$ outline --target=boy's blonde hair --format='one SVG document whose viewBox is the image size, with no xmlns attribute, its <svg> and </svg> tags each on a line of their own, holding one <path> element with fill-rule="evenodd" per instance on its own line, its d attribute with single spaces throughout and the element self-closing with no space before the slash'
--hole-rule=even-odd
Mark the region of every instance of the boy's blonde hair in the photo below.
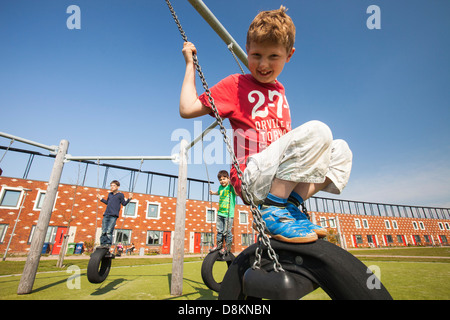
<svg viewBox="0 0 450 320">
<path fill-rule="evenodd" d="M 294 46 L 295 38 L 295 26 L 291 18 L 286 14 L 287 8 L 281 5 L 279 9 L 261 12 L 255 17 L 250 26 L 247 35 L 247 47 L 253 42 L 260 43 L 268 41 L 269 42 L 281 44 L 286 48 L 287 52 L 290 52 Z"/>
</svg>

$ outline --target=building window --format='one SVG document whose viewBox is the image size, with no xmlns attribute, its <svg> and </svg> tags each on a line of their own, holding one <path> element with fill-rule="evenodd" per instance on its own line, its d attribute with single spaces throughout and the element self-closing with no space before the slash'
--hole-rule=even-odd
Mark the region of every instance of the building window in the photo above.
<svg viewBox="0 0 450 320">
<path fill-rule="evenodd" d="M 445 228 L 448 230 L 450 230 L 450 224 L 446 222 L 445 223 Z"/>
<path fill-rule="evenodd" d="M 22 194 L 22 189 L 8 188 L 3 188 L 1 193 L 0 194 L 0 207 L 5 208 L 14 209 L 18 209 L 20 205 L 20 202 Z"/>
<path fill-rule="evenodd" d="M 44 241 L 44 243 L 54 243 L 58 227 L 56 226 L 49 226 L 47 229 L 46 235 Z M 29 238 L 27 244 L 31 244 L 34 234 L 36 226 L 32 226 Z"/>
<path fill-rule="evenodd" d="M 242 241 L 242 245 L 245 246 L 249 246 L 253 244 L 254 243 L 252 234 L 248 234 L 245 233 L 241 234 Z"/>
<path fill-rule="evenodd" d="M 123 208 L 123 217 L 137 217 L 137 209 L 138 205 L 137 201 L 131 201 L 124 207 Z"/>
<path fill-rule="evenodd" d="M 438 222 L 438 225 L 440 230 L 444 230 L 444 226 L 443 226 L 442 222 Z"/>
<path fill-rule="evenodd" d="M 336 228 L 336 218 L 332 218 L 328 220 L 329 222 L 330 229 L 331 228 Z"/>
<path fill-rule="evenodd" d="M 239 224 L 246 224 L 244 225 L 248 224 L 248 212 L 246 211 L 239 211 Z"/>
<path fill-rule="evenodd" d="M 363 225 L 363 226 L 365 229 L 369 228 L 367 219 L 362 219 Z"/>
<path fill-rule="evenodd" d="M 132 231 L 131 230 L 121 229 L 116 229 L 115 231 L 114 229 L 113 242 L 115 244 L 121 243 L 124 245 L 129 245 L 130 243 L 131 235 Z"/>
<path fill-rule="evenodd" d="M 8 228 L 8 224 L 0 224 L 0 244 L 4 242 L 4 239 Z"/>
<path fill-rule="evenodd" d="M 413 223 L 413 226 L 414 230 L 418 230 L 418 226 L 416 221 L 411 222 Z"/>
<path fill-rule="evenodd" d="M 216 209 L 214 208 L 207 208 L 206 211 L 206 222 L 209 223 L 215 223 L 216 221 Z"/>
<path fill-rule="evenodd" d="M 431 243 L 429 235 L 424 235 L 424 239 L 426 243 Z"/>
<path fill-rule="evenodd" d="M 361 228 L 361 224 L 359 219 L 355 219 L 354 222 L 355 220 L 355 224 L 356 228 Z"/>
<path fill-rule="evenodd" d="M 148 232 L 147 230 L 147 235 L 146 244 L 149 245 L 162 245 L 163 243 L 163 232 L 161 231 L 157 231 L 149 230 Z"/>
<path fill-rule="evenodd" d="M 421 221 L 419 221 L 419 225 L 421 230 L 425 230 L 425 227 L 423 222 Z"/>
<path fill-rule="evenodd" d="M 355 235 L 356 243 L 359 244 L 363 244 L 363 240 L 362 235 Z"/>
<path fill-rule="evenodd" d="M 43 203 L 45 198 L 46 192 L 44 191 L 39 191 L 37 197 L 35 201 L 35 204 L 33 210 L 41 210 L 42 208 Z"/>
<path fill-rule="evenodd" d="M 321 227 L 326 228 L 327 226 L 327 222 L 325 217 L 320 217 L 320 225 Z"/>
<path fill-rule="evenodd" d="M 386 238 L 386 242 L 389 244 L 393 243 L 393 240 L 392 235 L 387 235 L 385 236 Z"/>
<path fill-rule="evenodd" d="M 373 244 L 375 242 L 373 240 L 373 236 L 371 235 L 367 235 L 367 240 L 369 244 Z"/>
<path fill-rule="evenodd" d="M 420 235 L 414 235 L 413 238 L 414 236 L 415 243 L 421 243 L 421 240 Z"/>
<path fill-rule="evenodd" d="M 393 220 L 392 223 L 393 229 L 398 229 L 398 225 L 396 220 Z"/>
<path fill-rule="evenodd" d="M 389 220 L 385 220 L 385 225 L 386 229 L 391 229 L 390 221 Z"/>
<path fill-rule="evenodd" d="M 207 246 L 214 246 L 214 234 L 212 233 L 202 233 L 202 245 Z"/>
<path fill-rule="evenodd" d="M 148 202 L 147 209 L 146 219 L 159 219 L 160 217 L 160 204 L 158 203 L 154 203 Z"/>
</svg>

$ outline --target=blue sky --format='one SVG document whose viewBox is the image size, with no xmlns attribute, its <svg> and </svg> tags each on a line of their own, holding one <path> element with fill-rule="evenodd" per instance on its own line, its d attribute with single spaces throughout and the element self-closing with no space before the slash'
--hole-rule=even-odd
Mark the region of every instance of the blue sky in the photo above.
<svg viewBox="0 0 450 320">
<path fill-rule="evenodd" d="M 206 4 L 244 49 L 247 27 L 258 11 L 286 6 L 297 28 L 296 52 L 278 79 L 285 86 L 294 126 L 316 119 L 329 124 L 335 138 L 346 139 L 354 154 L 353 169 L 349 184 L 340 197 L 320 192 L 320 196 L 365 201 L 415 205 L 450 207 L 450 127 L 450 2 L 445 0 L 296 0 L 220 1 L 204 0 Z M 178 113 L 179 94 L 184 72 L 184 61 L 181 53 L 182 41 L 164 0 L 130 1 L 100 0 L 42 1 L 4 0 L 0 2 L 0 131 L 51 145 L 57 145 L 62 138 L 70 141 L 69 154 L 77 155 L 170 155 L 179 142 L 173 134 L 182 130 L 194 136 L 194 120 L 181 119 Z M 240 71 L 225 45 L 187 1 L 173 0 L 173 5 L 190 40 L 196 44 L 201 65 L 210 86 L 226 76 Z M 27 159 L 8 153 L 1 165 L 5 176 L 22 176 Z M 169 161 L 146 162 L 142 169 L 177 174 L 178 167 Z M 51 165 L 48 160 L 36 160 L 29 177 L 48 179 Z M 377 5 L 381 12 L 381 29 L 367 29 L 366 22 L 371 15 L 365 12 L 370 5 Z M 71 14 L 65 12 L 70 5 L 77 5 L 81 11 L 81 29 L 68 29 L 66 23 Z M 188 177 L 206 179 L 204 163 L 189 165 Z M 76 182 L 78 165 L 66 164 L 64 175 L 67 181 Z M 218 170 L 230 167 L 222 163 L 208 165 L 209 176 L 214 179 Z M 205 127 L 214 120 L 206 115 L 196 124 Z M 17 142 L 12 145 L 18 148 L 35 149 Z M 0 138 L 0 145 L 9 145 L 9 140 Z M 118 164 L 139 167 L 139 162 Z M 96 171 L 91 169 L 91 179 L 96 179 Z M 205 147 L 214 142 L 205 141 Z"/>
</svg>

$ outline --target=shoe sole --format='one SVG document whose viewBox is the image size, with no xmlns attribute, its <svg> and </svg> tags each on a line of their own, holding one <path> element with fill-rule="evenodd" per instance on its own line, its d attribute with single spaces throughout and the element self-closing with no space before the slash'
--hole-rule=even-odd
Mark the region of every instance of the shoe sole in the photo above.
<svg viewBox="0 0 450 320">
<path fill-rule="evenodd" d="M 317 230 L 315 229 L 313 230 L 315 234 L 311 234 L 310 236 L 298 238 L 287 238 L 283 236 L 279 235 L 272 235 L 266 228 L 265 233 L 269 235 L 276 240 L 284 242 L 293 243 L 310 243 L 315 241 L 319 238 L 323 238 L 327 236 L 327 231 L 325 230 Z M 256 226 L 255 222 L 254 224 L 253 222 L 252 227 L 255 231 L 259 232 L 256 227 Z"/>
<path fill-rule="evenodd" d="M 310 243 L 314 242 L 318 240 L 318 235 L 315 233 L 313 233 L 309 235 L 304 237 L 292 238 L 287 238 L 281 235 L 274 235 L 269 232 L 266 229 L 266 234 L 271 236 L 270 237 L 272 238 L 279 241 L 289 243 Z"/>
<path fill-rule="evenodd" d="M 323 238 L 326 237 L 327 233 L 327 231 L 325 229 L 323 230 L 314 229 L 313 231 L 316 233 L 319 238 Z"/>
</svg>

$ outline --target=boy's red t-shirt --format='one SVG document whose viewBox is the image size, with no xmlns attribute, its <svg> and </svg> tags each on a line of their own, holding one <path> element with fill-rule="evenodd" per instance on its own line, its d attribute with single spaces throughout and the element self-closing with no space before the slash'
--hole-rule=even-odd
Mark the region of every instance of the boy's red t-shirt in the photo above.
<svg viewBox="0 0 450 320">
<path fill-rule="evenodd" d="M 277 81 L 269 84 L 260 83 L 250 74 L 243 75 L 235 74 L 227 77 L 214 86 L 210 88 L 211 94 L 220 116 L 223 118 L 228 118 L 233 129 L 233 139 L 234 151 L 239 162 L 242 172 L 245 170 L 247 158 L 251 155 L 262 151 L 274 141 L 291 130 L 291 122 L 289 105 L 285 96 L 285 90 L 283 85 Z M 230 171 L 230 179 L 236 191 L 242 198 L 241 187 L 241 182 L 233 165 Z M 211 108 L 207 95 L 204 92 L 199 98 L 202 104 Z"/>
</svg>

